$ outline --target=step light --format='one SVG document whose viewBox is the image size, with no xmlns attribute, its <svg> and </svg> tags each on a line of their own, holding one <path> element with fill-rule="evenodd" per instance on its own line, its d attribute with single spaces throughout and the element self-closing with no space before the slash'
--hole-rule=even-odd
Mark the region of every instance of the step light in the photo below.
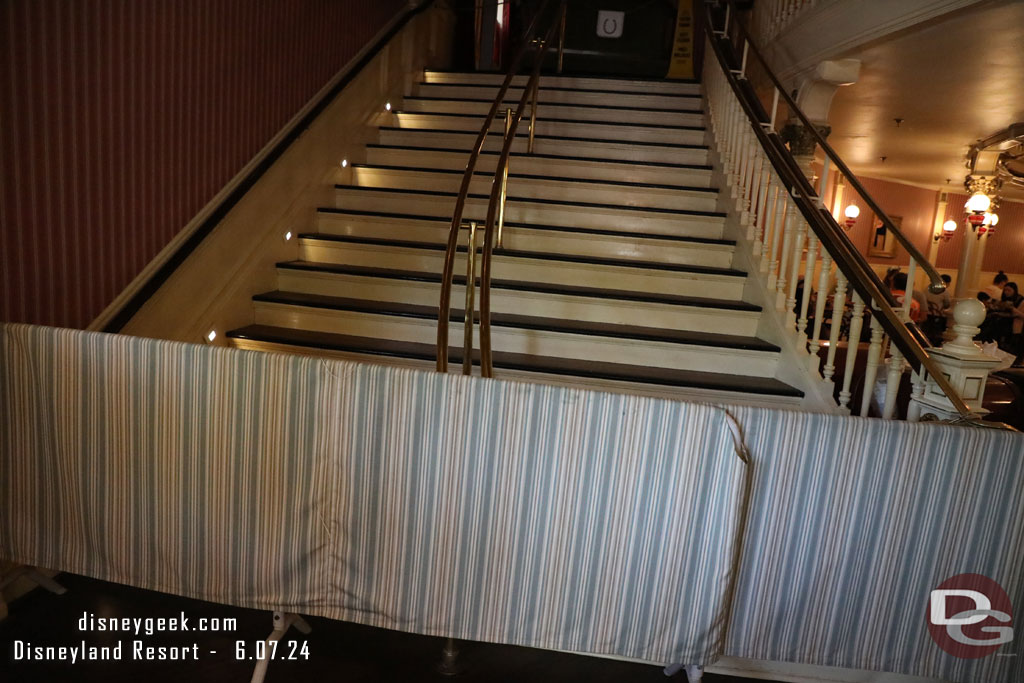
<svg viewBox="0 0 1024 683">
<path fill-rule="evenodd" d="M 287 231 L 284 235 L 284 239 L 286 242 L 291 240 L 293 235 L 292 231 Z"/>
<path fill-rule="evenodd" d="M 211 329 L 206 335 L 206 339 L 211 343 L 214 342 L 217 336 L 217 332 L 216 331 Z"/>
<path fill-rule="evenodd" d="M 348 164 L 348 160 L 346 159 L 342 159 L 340 163 L 340 166 L 343 168 L 347 168 Z"/>
<path fill-rule="evenodd" d="M 385 110 L 388 112 L 390 112 L 392 108 L 392 106 L 390 102 L 387 102 L 385 105 Z"/>
</svg>

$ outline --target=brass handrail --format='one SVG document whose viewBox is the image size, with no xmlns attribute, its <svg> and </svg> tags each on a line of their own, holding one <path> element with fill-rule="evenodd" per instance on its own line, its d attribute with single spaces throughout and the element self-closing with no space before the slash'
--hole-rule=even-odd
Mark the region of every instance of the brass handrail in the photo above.
<svg viewBox="0 0 1024 683">
<path fill-rule="evenodd" d="M 444 259 L 439 303 L 437 341 L 437 362 L 436 367 L 439 372 L 447 372 L 448 364 L 448 352 L 449 320 L 451 309 L 451 292 L 458 241 L 465 205 L 477 162 L 499 108 L 519 67 L 530 41 L 525 39 L 517 51 L 500 88 L 490 108 L 475 142 L 470 155 L 453 212 Z M 526 31 L 525 36 L 534 35 L 541 19 L 552 0 L 545 0 Z M 466 311 L 467 319 L 472 321 L 472 311 Z M 466 286 L 473 286 L 472 279 Z"/>
<path fill-rule="evenodd" d="M 483 377 L 493 377 L 493 364 L 491 352 L 490 313 L 490 276 L 493 251 L 493 237 L 496 215 L 500 210 L 503 216 L 506 196 L 505 185 L 500 179 L 506 177 L 509 157 L 517 128 L 532 93 L 533 98 L 529 151 L 532 152 L 533 127 L 536 121 L 536 102 L 540 71 L 545 53 L 555 31 L 559 24 L 553 23 L 538 45 L 533 71 L 524 89 L 517 108 L 508 127 L 496 168 L 490 196 L 484 229 L 481 264 L 479 310 L 480 314 L 480 332 L 479 336 L 481 373 Z M 561 14 L 567 0 L 559 0 L 559 14 Z"/>
<path fill-rule="evenodd" d="M 723 48 L 723 43 L 731 45 L 727 37 L 716 35 L 710 4 L 705 4 L 705 18 L 708 43 L 767 158 L 785 184 L 795 204 L 813 231 L 832 256 L 835 262 L 864 300 L 871 303 L 879 323 L 910 363 L 924 369 L 942 389 L 960 415 L 969 419 L 976 417 L 926 350 L 931 347 L 914 322 L 905 322 L 895 309 L 896 303 L 890 291 L 882 285 L 877 276 L 829 212 L 820 205 L 815 191 L 776 131 L 766 124 L 770 119 L 749 82 L 733 70 Z M 790 107 L 799 112 L 794 101 Z M 765 68 L 774 80 L 769 67 L 765 64 Z"/>
</svg>

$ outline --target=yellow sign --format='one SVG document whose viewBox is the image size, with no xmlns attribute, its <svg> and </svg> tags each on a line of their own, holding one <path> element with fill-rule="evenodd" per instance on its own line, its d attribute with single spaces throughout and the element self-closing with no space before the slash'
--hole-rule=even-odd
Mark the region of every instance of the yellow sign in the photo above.
<svg viewBox="0 0 1024 683">
<path fill-rule="evenodd" d="M 672 55 L 667 78 L 693 79 L 694 75 L 693 54 L 693 21 L 691 0 L 679 0 L 675 34 Z"/>
</svg>

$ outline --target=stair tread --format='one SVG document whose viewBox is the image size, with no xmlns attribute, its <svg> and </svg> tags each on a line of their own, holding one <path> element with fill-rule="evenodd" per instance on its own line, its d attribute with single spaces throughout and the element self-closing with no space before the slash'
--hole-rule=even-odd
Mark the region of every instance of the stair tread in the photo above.
<svg viewBox="0 0 1024 683">
<path fill-rule="evenodd" d="M 543 74 L 539 77 L 543 80 L 549 78 L 568 78 L 578 80 L 611 81 L 625 81 L 671 85 L 698 85 L 702 82 L 698 79 L 665 78 L 630 74 L 567 74 Z M 467 76 L 489 75 L 505 78 L 506 72 L 494 70 L 464 71 L 448 69 L 425 69 L 427 73 L 443 74 L 458 76 L 462 75 Z M 516 73 L 516 76 L 529 76 L 528 72 Z"/>
<path fill-rule="evenodd" d="M 570 107 L 594 109 L 603 109 L 619 111 L 636 111 L 666 113 L 697 114 L 703 114 L 702 109 L 683 109 L 603 104 L 553 102 L 540 100 L 537 107 Z M 447 97 L 420 95 L 406 95 L 402 100 L 446 101 L 463 102 L 492 103 L 494 99 L 455 97 Z M 618 93 L 622 94 L 646 94 L 644 93 Z M 446 85 L 444 84 L 429 84 L 433 85 Z M 514 99 L 508 99 L 509 103 Z"/>
<path fill-rule="evenodd" d="M 602 299 L 719 309 L 756 313 L 762 310 L 760 306 L 742 301 L 678 295 L 653 293 L 516 280 L 493 279 L 491 288 L 597 298 Z M 373 267 L 302 261 L 279 262 L 276 267 L 285 269 L 395 279 L 419 282 L 440 283 L 441 273 Z M 464 285 L 466 281 L 465 275 L 455 274 L 453 280 L 455 284 Z"/>
<path fill-rule="evenodd" d="M 695 345 L 751 351 L 778 352 L 779 347 L 758 338 L 705 332 L 656 328 L 639 326 L 493 312 L 490 323 L 495 327 L 501 327 L 669 343 Z M 379 314 L 433 320 L 437 320 L 438 306 L 381 301 L 276 290 L 253 296 L 254 301 Z M 464 318 L 464 310 L 452 308 L 450 319 L 461 322 Z"/>
<path fill-rule="evenodd" d="M 666 263 L 601 257 L 569 255 L 536 251 L 525 251 L 495 248 L 493 252 L 495 256 L 507 256 L 515 258 L 527 258 L 565 262 L 573 262 L 655 270 L 736 277 L 746 277 L 746 273 L 736 269 L 705 266 Z M 303 239 L 358 243 L 385 246 L 403 247 L 441 251 L 446 250 L 446 245 L 441 243 L 328 234 L 320 233 L 301 233 L 298 238 Z M 460 246 L 458 250 L 462 252 L 466 251 L 466 246 Z"/>
<path fill-rule="evenodd" d="M 531 203 L 558 206 L 574 206 L 595 209 L 607 209 L 665 214 L 709 217 L 714 218 L 724 218 L 727 214 L 717 211 L 707 211 L 691 209 L 673 209 L 653 207 L 624 206 L 620 204 L 604 203 L 529 197 L 520 197 L 508 195 L 506 202 Z M 429 190 L 335 184 L 335 190 L 341 190 L 373 192 L 458 198 L 459 192 L 440 190 Z M 489 199 L 491 195 L 471 193 L 466 196 L 471 199 Z"/>
<path fill-rule="evenodd" d="M 683 164 L 654 161 L 642 161 L 612 158 L 571 156 L 546 153 L 530 153 L 512 151 L 510 157 L 525 157 L 566 161 L 578 161 L 592 163 L 602 163 L 619 164 L 665 168 L 711 171 L 713 167 L 709 164 Z M 423 151 L 438 153 L 447 153 L 466 154 L 466 149 L 431 147 L 420 147 L 412 145 L 396 145 L 377 143 L 367 143 L 366 148 L 402 150 Z M 481 152 L 481 156 L 498 156 L 500 152 L 485 150 Z"/>
<path fill-rule="evenodd" d="M 708 151 L 709 147 L 705 145 L 612 139 L 554 135 L 546 134 L 535 134 L 535 140 L 557 140 L 586 143 L 609 144 L 644 147 L 656 147 Z M 478 136 L 479 131 L 454 129 L 412 128 L 397 126 L 380 126 L 377 130 L 411 133 L 434 133 Z M 488 131 L 488 135 L 504 137 L 504 130 Z M 516 132 L 515 138 L 528 138 L 528 132 Z"/>
<path fill-rule="evenodd" d="M 804 393 L 776 379 L 698 371 L 691 371 L 574 359 L 542 357 L 511 353 L 493 352 L 494 367 L 499 370 L 519 370 L 585 378 L 754 394 L 793 397 L 802 397 Z M 388 340 L 260 325 L 250 325 L 227 332 L 227 338 L 242 339 L 380 356 L 395 357 L 432 361 L 436 359 L 436 345 Z M 452 347 L 449 353 L 450 364 L 461 364 L 462 349 Z"/>
<path fill-rule="evenodd" d="M 607 89 L 572 88 L 552 86 L 544 86 L 544 92 L 560 91 L 565 92 L 609 94 L 620 96 L 642 95 L 647 96 L 680 98 L 700 100 L 701 94 L 663 93 L 638 92 Z M 499 88 L 499 84 L 463 83 L 432 83 L 425 81 L 420 81 L 417 85 L 426 86 L 480 88 Z M 525 85 L 510 85 L 509 89 L 521 90 Z"/>
<path fill-rule="evenodd" d="M 574 183 L 581 183 L 619 187 L 627 187 L 641 189 L 651 189 L 709 193 L 717 194 L 720 188 L 714 187 L 688 186 L 598 179 L 518 173 L 509 171 L 508 178 Z M 352 168 L 358 168 L 447 174 L 461 177 L 465 174 L 465 170 L 381 164 L 352 164 Z M 474 175 L 493 177 L 494 171 L 475 171 Z"/>
<path fill-rule="evenodd" d="M 671 131 L 706 131 L 706 126 L 678 125 L 637 122 L 607 121 L 584 119 L 572 119 L 546 116 L 537 120 L 541 123 L 568 123 L 586 125 L 595 125 L 663 129 Z M 392 113 L 397 114 L 427 116 L 484 119 L 486 114 L 451 112 L 435 112 L 394 109 Z M 503 120 L 496 117 L 493 124 L 503 124 Z"/>
</svg>

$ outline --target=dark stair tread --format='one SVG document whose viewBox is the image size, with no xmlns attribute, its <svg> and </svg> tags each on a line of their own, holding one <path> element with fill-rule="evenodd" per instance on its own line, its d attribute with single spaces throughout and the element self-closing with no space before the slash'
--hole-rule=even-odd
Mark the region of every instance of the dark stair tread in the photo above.
<svg viewBox="0 0 1024 683">
<path fill-rule="evenodd" d="M 612 144 L 645 147 L 659 147 L 675 149 L 687 149 L 708 151 L 709 147 L 705 145 L 626 140 L 543 134 L 535 134 L 534 139 L 539 140 L 559 140 L 586 143 Z M 436 133 L 478 136 L 479 131 L 455 129 L 409 128 L 398 126 L 379 126 L 377 130 L 388 131 L 395 131 L 417 133 Z M 496 130 L 487 132 L 489 136 L 503 136 L 505 131 Z M 528 132 L 514 134 L 516 138 L 528 138 Z"/>
<path fill-rule="evenodd" d="M 518 370 L 558 375 L 686 388 L 693 388 L 801 398 L 804 393 L 776 379 L 698 371 L 690 371 L 563 358 L 546 358 L 521 354 L 493 352 L 494 367 L 499 370 Z M 431 361 L 436 360 L 436 345 L 388 340 L 260 325 L 251 325 L 227 332 L 227 338 L 241 339 L 371 355 Z M 453 365 L 461 364 L 462 352 L 460 348 L 453 347 L 449 351 L 449 362 Z M 478 364 L 478 354 L 474 352 L 474 360 Z"/>
<path fill-rule="evenodd" d="M 600 89 L 571 88 L 551 86 L 545 86 L 543 91 L 548 92 L 557 91 L 579 93 L 589 93 L 622 95 L 637 95 L 693 99 L 700 100 L 701 94 L 660 93 L 651 93 L 628 91 Z M 421 81 L 417 85 L 449 87 L 447 86 L 474 88 L 472 87 L 500 88 L 499 84 L 450 83 L 432 83 Z M 510 84 L 510 89 L 521 89 L 526 86 Z"/>
<path fill-rule="evenodd" d="M 550 181 L 568 183 L 582 183 L 641 189 L 651 189 L 696 192 L 715 194 L 719 193 L 719 188 L 713 187 L 688 186 L 599 179 L 517 173 L 510 171 L 509 178 L 515 178 Z M 403 166 L 384 164 L 352 164 L 353 168 L 407 171 L 464 176 L 464 170 L 425 167 Z M 493 177 L 494 171 L 475 171 L 474 175 Z"/>
<path fill-rule="evenodd" d="M 714 347 L 763 352 L 779 352 L 779 347 L 758 338 L 714 333 L 687 331 L 606 323 L 493 312 L 491 316 L 491 326 L 611 338 Z M 253 296 L 254 301 L 336 310 L 353 311 L 392 316 L 436 320 L 438 313 L 437 306 L 380 301 L 275 290 Z M 464 318 L 464 310 L 452 308 L 450 319 L 460 323 Z"/>
<path fill-rule="evenodd" d="M 695 79 L 667 78 L 627 74 L 579 74 L 567 72 L 563 74 L 543 74 L 541 78 L 570 78 L 580 80 L 593 80 L 597 81 L 618 80 L 667 84 L 678 84 L 699 85 L 702 81 Z M 458 76 L 463 75 L 471 76 L 484 74 L 502 77 L 506 77 L 506 72 L 493 70 L 481 70 L 472 72 L 438 68 L 436 69 L 425 69 L 431 73 L 454 75 Z M 517 76 L 529 76 L 528 72 L 518 72 Z"/>
<path fill-rule="evenodd" d="M 516 228 L 619 237 L 631 239 L 645 239 L 700 244 L 735 246 L 735 240 L 708 238 L 689 236 L 631 232 L 599 228 L 587 228 L 507 221 L 503 224 L 507 228 Z M 397 219 L 435 222 L 450 225 L 451 219 L 444 216 L 432 216 L 409 213 L 327 207 L 317 209 L 318 214 L 337 214 L 393 218 Z"/>
<path fill-rule="evenodd" d="M 672 209 L 648 207 L 625 206 L 618 204 L 526 197 L 518 197 L 509 195 L 506 202 L 542 204 L 546 205 L 578 207 L 590 209 L 606 209 L 686 216 L 696 216 L 714 218 L 723 218 L 727 215 L 723 212 L 683 209 Z M 336 184 L 334 190 L 356 190 L 361 191 L 425 196 L 426 197 L 440 197 L 457 198 L 460 193 L 443 190 L 430 190 Z M 490 198 L 490 194 L 480 194 L 472 193 L 467 195 L 467 199 L 478 199 L 485 200 Z"/>
<path fill-rule="evenodd" d="M 665 162 L 593 157 L 582 157 L 545 153 L 530 153 L 512 151 L 509 156 L 516 157 L 526 157 L 567 161 L 581 161 L 591 163 L 608 163 L 665 168 L 711 171 L 713 167 L 709 164 L 684 164 Z M 433 147 L 420 147 L 412 145 L 395 145 L 376 143 L 369 143 L 364 146 L 368 148 L 405 150 L 464 154 L 467 150 L 463 149 Z M 496 151 L 482 150 L 480 156 L 497 156 L 501 153 Z"/>
<path fill-rule="evenodd" d="M 603 104 L 553 102 L 541 100 L 537 102 L 539 107 L 569 107 L 599 109 L 636 111 L 679 114 L 704 114 L 703 110 L 699 108 L 693 109 L 684 109 L 653 107 Z M 492 103 L 493 99 L 459 97 L 447 97 L 416 95 L 402 97 L 404 100 L 449 101 L 463 102 Z M 507 98 L 503 102 L 516 102 L 516 98 Z"/>
<path fill-rule="evenodd" d="M 617 300 L 753 312 L 761 312 L 760 306 L 742 301 L 600 288 L 514 280 L 492 280 L 491 288 L 557 294 Z M 441 279 L 440 273 L 304 261 L 297 260 L 276 263 L 278 268 L 395 279 L 421 282 L 440 283 Z M 464 285 L 466 281 L 465 275 L 455 274 L 453 280 L 455 284 Z"/>
<path fill-rule="evenodd" d="M 506 256 L 514 258 L 528 258 L 542 260 L 633 268 L 736 277 L 747 277 L 745 272 L 734 269 L 705 266 L 677 264 L 600 257 L 568 255 L 535 251 L 523 251 L 495 248 L 493 252 L 495 256 Z M 442 243 L 391 239 L 317 233 L 300 233 L 299 239 L 343 242 L 422 249 L 434 251 L 445 251 L 446 245 Z M 463 245 L 457 248 L 461 252 L 466 251 L 467 247 Z"/>
</svg>

